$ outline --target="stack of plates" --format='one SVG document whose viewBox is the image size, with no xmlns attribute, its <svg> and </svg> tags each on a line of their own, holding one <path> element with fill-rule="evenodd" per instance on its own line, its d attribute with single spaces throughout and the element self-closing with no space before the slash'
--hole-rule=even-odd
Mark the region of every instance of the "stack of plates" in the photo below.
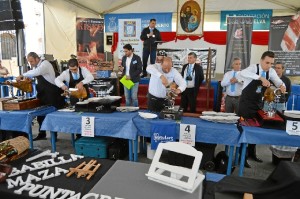
<svg viewBox="0 0 300 199">
<path fill-rule="evenodd" d="M 223 117 L 230 116 L 234 116 L 237 114 L 233 113 L 228 113 L 222 112 L 208 111 L 203 111 L 202 114 L 204 116 L 225 116 Z"/>
<path fill-rule="evenodd" d="M 294 110 L 292 111 L 291 109 L 290 111 L 286 110 L 285 112 L 284 110 L 284 115 L 288 117 L 295 118 L 300 118 L 300 111 Z"/>
<path fill-rule="evenodd" d="M 237 122 L 240 117 L 231 115 L 229 116 L 209 116 L 205 115 L 207 116 L 200 116 L 201 119 L 208 121 L 222 123 L 237 123 Z"/>
<path fill-rule="evenodd" d="M 121 107 L 117 107 L 116 110 L 120 112 L 133 112 L 139 110 L 139 107 L 128 106 L 125 106 Z"/>
<path fill-rule="evenodd" d="M 141 117 L 145 119 L 152 119 L 157 118 L 157 115 L 152 113 L 140 112 L 138 112 Z"/>
</svg>

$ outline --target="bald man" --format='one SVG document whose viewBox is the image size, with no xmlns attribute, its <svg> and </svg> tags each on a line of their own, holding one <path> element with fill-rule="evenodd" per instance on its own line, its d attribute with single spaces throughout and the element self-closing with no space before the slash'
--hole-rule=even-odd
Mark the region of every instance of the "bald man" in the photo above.
<svg viewBox="0 0 300 199">
<path fill-rule="evenodd" d="M 186 84 L 183 78 L 179 72 L 175 69 L 171 66 L 173 66 L 172 59 L 169 57 L 164 57 L 160 66 L 159 64 L 149 65 L 147 68 L 147 72 L 152 75 L 151 76 L 149 84 L 148 97 L 148 109 L 151 111 L 159 112 L 164 109 L 165 106 L 168 106 L 168 102 L 166 98 L 167 92 L 167 88 L 171 83 L 175 82 L 178 86 L 178 88 L 173 90 L 177 94 L 178 94 L 182 93 L 186 88 Z"/>
</svg>

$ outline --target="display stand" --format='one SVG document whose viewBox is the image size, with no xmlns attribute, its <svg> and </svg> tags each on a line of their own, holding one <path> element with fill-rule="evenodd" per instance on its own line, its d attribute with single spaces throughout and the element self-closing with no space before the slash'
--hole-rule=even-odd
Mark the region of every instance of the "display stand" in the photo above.
<svg viewBox="0 0 300 199">
<path fill-rule="evenodd" d="M 146 175 L 149 179 L 160 183 L 169 186 L 191 193 L 193 193 L 196 189 L 203 181 L 205 177 L 204 175 L 198 172 L 200 165 L 202 157 L 202 152 L 198 151 L 191 146 L 183 143 L 175 142 L 169 142 L 167 143 L 161 143 L 159 144 L 151 165 L 147 174 Z M 177 166 L 173 166 L 165 163 L 159 162 L 162 154 L 163 150 L 165 150 L 184 154 L 195 158 L 193 164 L 192 169 Z"/>
</svg>

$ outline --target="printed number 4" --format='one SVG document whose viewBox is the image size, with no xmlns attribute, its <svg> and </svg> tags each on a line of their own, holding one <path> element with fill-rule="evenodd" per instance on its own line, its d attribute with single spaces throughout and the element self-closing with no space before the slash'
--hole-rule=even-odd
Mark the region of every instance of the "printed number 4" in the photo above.
<svg viewBox="0 0 300 199">
<path fill-rule="evenodd" d="M 292 126 L 293 126 L 292 130 L 297 130 L 298 126 L 298 122 L 293 122 Z"/>
<path fill-rule="evenodd" d="M 187 125 L 185 129 L 185 132 L 186 130 L 189 134 L 190 130 L 190 125 Z"/>
<path fill-rule="evenodd" d="M 90 118 L 88 116 L 86 119 L 86 124 L 90 124 Z"/>
</svg>

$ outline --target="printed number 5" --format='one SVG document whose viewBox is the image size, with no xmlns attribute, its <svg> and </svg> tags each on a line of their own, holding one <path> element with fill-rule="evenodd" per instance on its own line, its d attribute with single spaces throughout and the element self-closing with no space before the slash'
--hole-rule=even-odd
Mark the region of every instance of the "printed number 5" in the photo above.
<svg viewBox="0 0 300 199">
<path fill-rule="evenodd" d="M 298 122 L 293 122 L 292 126 L 293 126 L 292 130 L 297 130 L 298 126 Z"/>
<path fill-rule="evenodd" d="M 186 130 L 189 134 L 190 130 L 190 125 L 187 125 L 185 129 L 185 132 Z"/>
<path fill-rule="evenodd" d="M 88 116 L 86 119 L 86 124 L 90 124 L 90 118 Z"/>
</svg>

